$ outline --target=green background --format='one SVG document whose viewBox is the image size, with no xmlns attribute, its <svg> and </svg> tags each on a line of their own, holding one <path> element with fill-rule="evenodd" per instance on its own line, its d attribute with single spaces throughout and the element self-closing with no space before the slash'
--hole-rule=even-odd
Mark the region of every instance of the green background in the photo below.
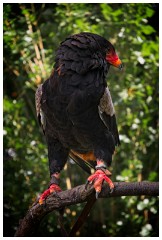
<svg viewBox="0 0 162 240">
<path fill-rule="evenodd" d="M 75 3 L 69 4 L 4 4 L 4 125 L 4 236 L 13 236 L 19 223 L 32 203 L 47 186 L 49 181 L 49 175 L 46 143 L 36 118 L 34 97 L 37 86 L 48 78 L 53 68 L 56 50 L 60 43 L 68 35 L 84 31 L 96 33 L 104 37 L 113 43 L 120 58 L 124 64 L 124 68 L 122 72 L 112 67 L 109 72 L 107 79 L 115 107 L 121 142 L 121 146 L 117 147 L 112 166 L 112 181 L 158 181 L 158 168 L 159 164 L 158 147 L 158 116 L 159 112 L 158 99 L 158 79 L 159 75 L 158 68 L 159 53 L 158 24 L 158 4 L 137 3 L 123 4 L 79 4 Z M 143 196 L 138 197 L 126 197 L 107 199 L 99 199 L 78 236 L 112 236 L 117 237 L 158 236 L 158 198 Z M 88 175 L 72 162 L 68 161 L 65 169 L 61 174 L 61 186 L 63 190 L 86 182 Z M 53 212 L 42 221 L 36 236 L 62 236 L 57 222 L 57 213 Z M 84 204 L 79 204 L 65 209 L 64 222 L 66 229 L 70 229 L 72 225 Z"/>
</svg>

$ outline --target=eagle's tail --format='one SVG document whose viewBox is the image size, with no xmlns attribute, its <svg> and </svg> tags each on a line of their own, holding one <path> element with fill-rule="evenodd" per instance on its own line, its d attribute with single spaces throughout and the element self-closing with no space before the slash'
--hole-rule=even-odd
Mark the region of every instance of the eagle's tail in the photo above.
<svg viewBox="0 0 162 240">
<path fill-rule="evenodd" d="M 94 169 L 95 169 L 95 165 L 96 165 L 95 161 L 86 161 L 79 157 L 80 156 L 74 155 L 76 154 L 72 151 L 70 151 L 69 156 L 72 160 L 78 164 L 81 168 L 89 174 L 91 174 Z"/>
</svg>

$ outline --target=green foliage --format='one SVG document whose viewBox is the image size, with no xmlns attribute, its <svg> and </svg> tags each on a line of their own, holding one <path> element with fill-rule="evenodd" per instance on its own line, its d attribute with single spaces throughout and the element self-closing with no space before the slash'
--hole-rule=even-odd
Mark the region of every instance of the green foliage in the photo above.
<svg viewBox="0 0 162 240">
<path fill-rule="evenodd" d="M 135 3 L 127 4 L 92 4 L 88 3 L 68 4 L 35 4 L 4 4 L 4 138 L 4 236 L 13 236 L 20 220 L 34 200 L 48 185 L 49 178 L 47 154 L 47 148 L 36 118 L 34 98 L 35 91 L 38 85 L 49 77 L 54 63 L 55 52 L 60 42 L 70 34 L 86 31 L 97 33 L 110 40 L 115 46 L 117 51 L 125 66 L 123 71 L 119 73 L 118 69 L 111 68 L 108 77 L 108 82 L 115 106 L 120 134 L 121 144 L 117 149 L 112 166 L 113 170 L 113 181 L 158 181 L 158 59 L 158 29 L 156 29 L 158 5 L 154 4 Z M 158 198 L 141 196 L 142 197 L 123 197 L 116 199 L 100 199 L 78 236 L 123 236 L 127 237 L 142 236 L 158 236 Z M 71 186 L 75 186 L 85 182 L 87 175 L 70 160 L 62 174 L 61 188 L 65 189 Z M 60 231 L 55 214 L 50 214 L 42 223 L 38 236 L 60 236 Z M 69 229 L 83 206 L 79 205 L 67 208 L 64 215 L 65 227 Z"/>
</svg>

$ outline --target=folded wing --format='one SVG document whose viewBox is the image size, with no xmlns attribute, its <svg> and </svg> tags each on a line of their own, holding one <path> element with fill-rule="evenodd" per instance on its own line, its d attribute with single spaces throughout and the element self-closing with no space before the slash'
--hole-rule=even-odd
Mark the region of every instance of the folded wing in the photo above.
<svg viewBox="0 0 162 240">
<path fill-rule="evenodd" d="M 105 89 L 105 91 L 101 99 L 100 100 L 99 107 L 98 105 L 99 113 L 100 117 L 102 121 L 103 121 L 105 125 L 112 134 L 114 138 L 115 144 L 116 146 L 120 144 L 119 135 L 117 127 L 115 112 L 111 96 L 110 92 L 107 86 Z"/>
</svg>

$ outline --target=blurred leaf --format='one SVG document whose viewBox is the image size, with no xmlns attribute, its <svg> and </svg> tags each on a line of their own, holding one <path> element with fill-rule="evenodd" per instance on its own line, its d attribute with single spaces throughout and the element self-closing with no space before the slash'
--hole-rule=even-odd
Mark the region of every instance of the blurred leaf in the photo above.
<svg viewBox="0 0 162 240">
<path fill-rule="evenodd" d="M 152 26 L 148 25 L 147 26 L 143 26 L 142 29 L 143 33 L 147 35 L 149 35 L 153 33 L 154 32 L 155 32 L 154 28 Z"/>
</svg>

